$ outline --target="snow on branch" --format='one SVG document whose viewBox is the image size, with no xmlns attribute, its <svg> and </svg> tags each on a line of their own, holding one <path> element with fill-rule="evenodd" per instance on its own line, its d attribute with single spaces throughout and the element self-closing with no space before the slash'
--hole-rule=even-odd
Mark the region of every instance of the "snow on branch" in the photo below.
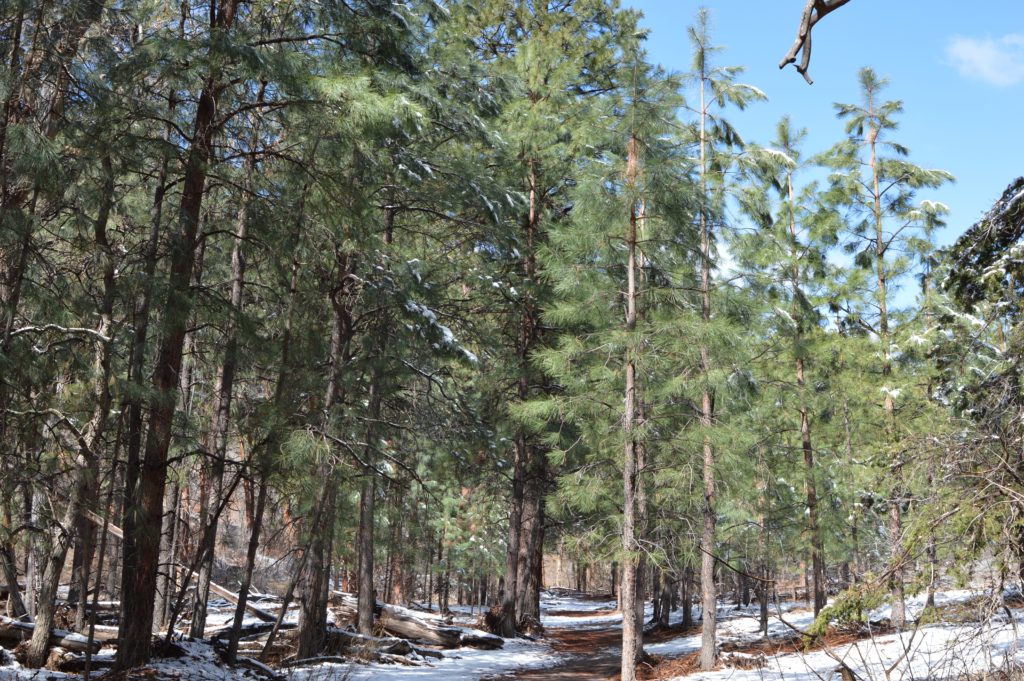
<svg viewBox="0 0 1024 681">
<path fill-rule="evenodd" d="M 87 335 L 92 337 L 105 343 L 111 342 L 111 338 L 94 329 L 82 327 L 65 327 L 55 324 L 46 324 L 41 326 L 27 326 L 16 329 L 11 332 L 11 337 L 29 333 L 42 333 L 50 331 L 55 331 L 69 335 Z"/>
</svg>

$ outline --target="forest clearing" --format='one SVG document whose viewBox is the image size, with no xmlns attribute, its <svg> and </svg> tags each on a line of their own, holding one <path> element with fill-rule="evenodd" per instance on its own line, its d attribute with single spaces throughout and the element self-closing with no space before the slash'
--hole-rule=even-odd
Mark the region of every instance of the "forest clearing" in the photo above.
<svg viewBox="0 0 1024 681">
<path fill-rule="evenodd" d="M 1011 0 L 983 0 L 984 11 L 865 0 L 694 3 L 640 0 L 8 0 L 0 19 L 0 680 L 599 680 L 1007 681 L 1024 677 L 1024 325 L 1024 188 L 1014 114 L 1024 108 L 1024 35 L 995 21 L 1021 13 Z"/>
</svg>

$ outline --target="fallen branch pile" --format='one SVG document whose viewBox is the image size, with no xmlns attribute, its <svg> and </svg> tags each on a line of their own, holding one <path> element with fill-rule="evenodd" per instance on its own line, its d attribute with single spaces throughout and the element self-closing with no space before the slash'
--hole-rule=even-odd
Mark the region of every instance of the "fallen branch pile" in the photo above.
<svg viewBox="0 0 1024 681">
<path fill-rule="evenodd" d="M 501 649 L 505 642 L 501 637 L 476 629 L 447 624 L 435 617 L 424 615 L 400 606 L 384 604 L 377 600 L 375 611 L 379 628 L 390 635 L 418 641 L 448 649 L 463 647 L 471 647 L 485 649 Z M 335 591 L 332 600 L 333 611 L 338 622 L 349 622 L 357 615 L 357 599 L 355 595 Z"/>
</svg>

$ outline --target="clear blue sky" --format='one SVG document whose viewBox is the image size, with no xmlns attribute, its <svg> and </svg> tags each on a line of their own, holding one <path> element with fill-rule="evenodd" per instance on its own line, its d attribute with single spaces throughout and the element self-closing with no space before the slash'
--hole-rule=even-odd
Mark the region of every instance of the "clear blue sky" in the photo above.
<svg viewBox="0 0 1024 681">
<path fill-rule="evenodd" d="M 861 66 L 870 66 L 891 81 L 886 98 L 904 100 L 905 111 L 895 138 L 910 148 L 912 161 L 922 166 L 949 170 L 958 181 L 929 196 L 950 206 L 949 225 L 936 239 L 941 246 L 951 243 L 995 201 L 1009 182 L 1024 173 L 1024 4 L 1017 0 L 854 0 L 822 20 L 814 30 L 814 47 L 810 72 L 815 84 L 809 86 L 791 66 L 781 71 L 776 66 L 792 43 L 805 0 L 621 0 L 644 13 L 643 25 L 649 29 L 648 57 L 672 71 L 687 71 L 691 57 L 686 31 L 700 5 L 711 9 L 714 42 L 726 48 L 719 58 L 720 65 L 743 65 L 747 70 L 741 80 L 764 90 L 770 99 L 729 117 L 746 140 L 767 143 L 773 138 L 775 122 L 788 113 L 797 126 L 809 128 L 805 154 L 824 150 L 843 136 L 842 125 L 834 116 L 833 102 L 858 102 L 856 75 Z"/>
</svg>

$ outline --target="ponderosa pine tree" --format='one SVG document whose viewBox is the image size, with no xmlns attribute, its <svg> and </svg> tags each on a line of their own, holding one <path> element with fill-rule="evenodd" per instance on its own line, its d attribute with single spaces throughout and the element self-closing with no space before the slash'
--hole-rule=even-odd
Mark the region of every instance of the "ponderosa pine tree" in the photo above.
<svg viewBox="0 0 1024 681">
<path fill-rule="evenodd" d="M 856 313 L 856 321 L 879 339 L 878 370 L 883 401 L 879 448 L 888 457 L 891 492 L 888 500 L 892 610 L 892 625 L 902 628 L 906 622 L 904 599 L 904 571 L 907 558 L 904 550 L 902 509 L 907 500 L 903 481 L 904 453 L 900 441 L 905 430 L 896 401 L 900 394 L 899 378 L 893 375 L 893 322 L 891 286 L 920 264 L 920 257 L 930 250 L 929 236 L 942 222 L 945 206 L 929 199 L 914 203 L 920 190 L 936 188 L 953 179 L 947 171 L 923 168 L 906 161 L 909 150 L 889 137 L 898 127 L 897 116 L 904 110 L 901 100 L 882 100 L 881 92 L 889 82 L 867 67 L 859 73 L 861 101 L 857 104 L 835 104 L 838 117 L 845 121 L 846 139 L 821 158 L 831 170 L 827 200 L 832 207 L 846 211 L 845 248 L 855 255 L 855 265 L 871 272 L 874 279 L 870 290 L 874 300 Z"/>
<path fill-rule="evenodd" d="M 690 164 L 674 117 L 680 106 L 679 83 L 643 61 L 638 45 L 626 43 L 622 49 L 633 56 L 618 69 L 617 99 L 605 104 L 622 114 L 603 118 L 611 124 L 591 137 L 602 156 L 585 165 L 572 196 L 572 220 L 553 230 L 544 261 L 556 297 L 543 316 L 546 323 L 562 331 L 555 346 L 538 353 L 536 361 L 562 387 L 558 395 L 526 405 L 531 416 L 553 420 L 572 430 L 556 441 L 552 456 L 559 462 L 577 461 L 561 482 L 566 501 L 579 510 L 607 508 L 602 500 L 620 498 L 622 544 L 618 551 L 623 616 L 622 679 L 633 679 L 643 651 L 644 555 L 649 549 L 647 518 L 652 461 L 662 444 L 655 438 L 667 394 L 660 382 L 668 382 L 670 374 L 654 355 L 655 323 L 663 323 L 672 310 L 658 309 L 672 298 L 670 275 L 692 271 L 691 251 L 697 238 L 692 222 L 693 186 L 689 180 Z M 601 468 L 606 464 L 622 476 L 605 478 L 588 473 L 585 482 L 581 471 Z"/>
<path fill-rule="evenodd" d="M 701 560 L 702 622 L 703 629 L 700 661 L 702 670 L 712 670 L 717 660 L 716 625 L 717 595 L 715 581 L 716 547 L 716 472 L 713 429 L 717 423 L 714 386 L 717 363 L 713 358 L 711 345 L 714 291 L 716 286 L 713 275 L 718 261 L 715 248 L 716 234 L 721 226 L 725 198 L 729 191 L 729 174 L 733 159 L 733 150 L 743 145 L 742 139 L 721 115 L 723 109 L 732 105 L 741 109 L 765 96 L 754 87 L 734 81 L 743 68 L 715 66 L 712 60 L 721 49 L 712 45 L 710 37 L 710 16 L 707 10 L 700 10 L 695 25 L 688 30 L 694 60 L 688 76 L 695 91 L 693 103 L 687 107 L 693 114 L 692 128 L 698 157 L 697 178 L 700 187 L 701 203 L 697 218 L 700 236 L 700 253 L 701 265 L 698 284 L 701 298 L 700 308 L 701 320 L 707 331 L 701 347 L 700 372 L 703 388 L 700 400 L 701 427 L 704 433 L 703 450 L 704 507 L 702 514 Z"/>
<path fill-rule="evenodd" d="M 816 380 L 807 381 L 814 360 L 812 351 L 819 340 L 820 307 L 831 292 L 832 267 L 828 260 L 828 251 L 837 245 L 836 221 L 816 218 L 816 182 L 800 187 L 796 175 L 808 167 L 799 150 L 807 130 L 795 130 L 787 116 L 777 124 L 775 141 L 754 153 L 758 156 L 754 176 L 741 195 L 742 206 L 757 226 L 757 232 L 734 242 L 737 260 L 750 269 L 749 277 L 772 309 L 772 315 L 777 321 L 773 341 L 784 343 L 794 362 L 793 378 L 796 419 L 804 465 L 805 514 L 807 543 L 810 548 L 814 593 L 815 615 L 825 606 L 826 590 L 823 540 L 818 507 L 819 471 L 815 465 L 815 444 L 812 436 L 813 416 L 818 410 L 814 398 Z"/>
<path fill-rule="evenodd" d="M 508 354 L 501 381 L 513 385 L 512 406 L 552 390 L 547 377 L 537 372 L 530 357 L 550 341 L 541 320 L 548 294 L 538 258 L 549 224 L 563 218 L 567 201 L 565 194 L 577 160 L 587 154 L 591 102 L 609 89 L 608 78 L 616 63 L 615 42 L 635 29 L 636 14 L 598 0 L 579 0 L 556 7 L 526 2 L 493 1 L 455 6 L 450 27 L 472 37 L 478 58 L 488 65 L 488 79 L 506 83 L 518 93 L 504 107 L 496 127 L 503 142 L 489 152 L 514 207 L 492 206 L 510 233 L 496 235 L 498 243 L 487 246 L 495 256 L 505 260 L 507 268 L 496 282 L 507 282 L 514 294 L 505 300 L 506 318 L 503 328 Z M 544 532 L 544 500 L 550 477 L 542 434 L 514 417 L 507 423 L 510 452 L 511 495 L 509 513 L 509 533 L 503 604 L 494 629 L 506 636 L 521 628 L 539 628 L 540 569 Z"/>
</svg>

